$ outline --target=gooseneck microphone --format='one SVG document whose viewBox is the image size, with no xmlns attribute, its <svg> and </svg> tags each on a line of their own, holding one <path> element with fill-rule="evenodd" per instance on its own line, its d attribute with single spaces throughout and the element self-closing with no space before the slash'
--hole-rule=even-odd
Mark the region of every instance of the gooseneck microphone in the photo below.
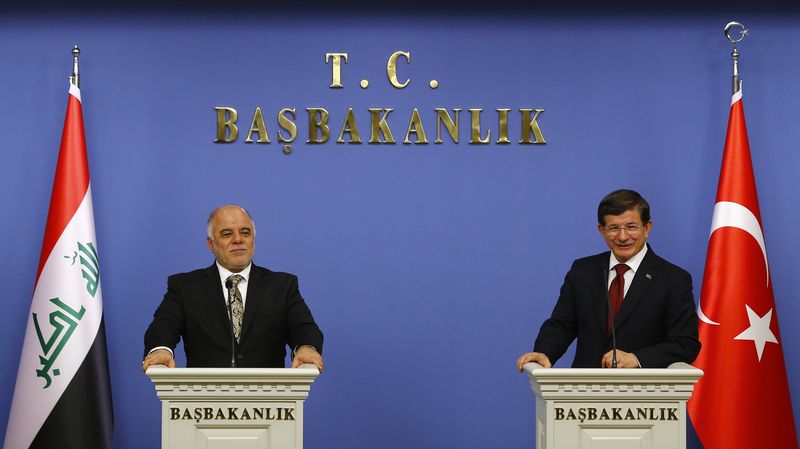
<svg viewBox="0 0 800 449">
<path fill-rule="evenodd" d="M 610 298 L 608 288 L 609 280 L 608 282 L 609 274 L 608 268 L 604 267 L 603 270 L 603 290 L 605 293 L 605 297 L 607 301 L 608 309 L 608 314 L 611 332 L 612 340 L 612 368 L 617 368 L 616 348 L 615 327 L 614 319 L 612 314 Z"/>
<path fill-rule="evenodd" d="M 232 300 L 230 292 L 233 287 L 232 281 L 229 279 L 225 282 L 225 286 L 229 293 L 228 297 L 227 306 L 229 317 L 230 328 L 231 342 L 231 360 L 230 367 L 234 368 L 237 367 L 235 357 L 235 340 L 233 323 L 232 308 Z"/>
</svg>

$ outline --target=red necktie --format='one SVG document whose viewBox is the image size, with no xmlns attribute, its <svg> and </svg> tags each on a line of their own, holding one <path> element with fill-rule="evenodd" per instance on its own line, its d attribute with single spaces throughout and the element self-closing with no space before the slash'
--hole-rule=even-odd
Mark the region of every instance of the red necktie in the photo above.
<svg viewBox="0 0 800 449">
<path fill-rule="evenodd" d="M 620 308 L 624 295 L 625 282 L 624 279 L 624 273 L 630 269 L 630 267 L 624 264 L 617 264 L 614 268 L 616 272 L 616 277 L 612 280 L 609 291 L 609 297 L 612 317 L 615 319 Z M 610 333 L 611 321 L 609 318 L 608 327 Z"/>
</svg>

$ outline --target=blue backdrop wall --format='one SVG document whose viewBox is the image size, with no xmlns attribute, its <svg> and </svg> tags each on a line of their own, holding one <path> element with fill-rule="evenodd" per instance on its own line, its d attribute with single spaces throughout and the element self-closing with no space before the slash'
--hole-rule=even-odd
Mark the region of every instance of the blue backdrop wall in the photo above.
<svg viewBox="0 0 800 449">
<path fill-rule="evenodd" d="M 43 234 L 66 103 L 71 45 L 80 44 L 83 104 L 93 192 L 116 423 L 114 448 L 158 447 L 160 407 L 150 382 L 139 370 L 143 333 L 164 292 L 168 274 L 209 265 L 213 260 L 205 245 L 205 220 L 210 208 L 233 201 L 249 208 L 258 225 L 256 263 L 300 275 L 301 290 L 326 335 L 326 370 L 314 385 L 306 410 L 306 448 L 534 448 L 533 397 L 526 378 L 513 368 L 517 355 L 530 349 L 540 323 L 548 316 L 571 260 L 606 249 L 595 227 L 596 204 L 605 193 L 622 186 L 640 190 L 652 203 L 654 227 L 650 240 L 656 252 L 692 272 L 698 297 L 730 103 L 731 48 L 722 35 L 723 24 L 736 18 L 753 31 L 741 46 L 745 106 L 787 370 L 798 422 L 800 338 L 800 284 L 795 265 L 800 223 L 796 192 L 800 157 L 797 118 L 800 35 L 796 13 L 720 10 L 676 13 L 551 10 L 537 14 L 520 5 L 455 14 L 417 4 L 413 8 L 375 11 L 354 8 L 326 13 L 286 10 L 169 12 L 160 8 L 41 12 L 20 8 L 0 16 L 2 167 L 3 216 L 2 303 L 0 390 L 0 439 L 4 435 Z M 388 120 L 398 144 L 335 144 L 348 107 L 353 109 L 364 142 L 369 139 L 369 108 L 394 108 Z M 509 144 L 469 145 L 469 108 L 483 108 L 482 128 L 497 139 L 497 108 L 510 108 Z M 434 144 L 436 108 L 462 108 L 460 143 Z M 234 144 L 215 144 L 216 105 L 237 108 L 243 133 Z M 547 145 L 519 145 L 520 108 L 545 109 L 538 119 Z M 332 141 L 317 145 L 306 144 L 309 106 L 329 110 Z M 296 107 L 298 136 L 288 156 L 277 141 L 277 111 Z M 262 108 L 272 144 L 243 143 L 255 107 Z M 385 60 L 397 49 L 411 53 L 410 64 L 400 59 L 398 73 L 412 82 L 403 90 L 389 85 Z M 402 144 L 413 108 L 419 109 L 430 145 Z M 331 89 L 331 65 L 324 62 L 326 52 L 347 52 L 342 89 Z M 571 352 L 558 365 L 569 366 Z"/>
</svg>

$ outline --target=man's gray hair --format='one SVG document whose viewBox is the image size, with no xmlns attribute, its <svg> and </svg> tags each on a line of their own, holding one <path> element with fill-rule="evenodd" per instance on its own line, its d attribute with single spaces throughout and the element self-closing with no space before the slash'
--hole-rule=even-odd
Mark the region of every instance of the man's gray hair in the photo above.
<svg viewBox="0 0 800 449">
<path fill-rule="evenodd" d="M 256 229 L 254 221 L 252 217 L 248 211 L 244 207 L 237 205 L 223 205 L 212 210 L 209 215 L 207 221 L 207 236 L 209 240 L 214 240 L 212 232 L 212 222 L 217 212 L 223 208 L 228 207 L 234 207 L 238 208 L 245 213 L 250 220 L 252 225 L 253 231 L 253 237 L 255 237 Z"/>
</svg>

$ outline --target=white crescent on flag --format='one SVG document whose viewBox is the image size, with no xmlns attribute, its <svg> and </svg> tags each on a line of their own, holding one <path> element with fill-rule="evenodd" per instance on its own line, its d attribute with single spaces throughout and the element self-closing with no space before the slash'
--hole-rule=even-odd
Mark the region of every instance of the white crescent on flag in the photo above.
<svg viewBox="0 0 800 449">
<path fill-rule="evenodd" d="M 731 227 L 740 229 L 751 235 L 759 245 L 763 254 L 766 272 L 767 286 L 769 285 L 769 269 L 763 233 L 760 224 L 754 214 L 748 209 L 742 205 L 734 202 L 721 201 L 715 204 L 712 220 L 712 223 L 709 240 L 716 230 L 726 227 Z M 715 325 L 721 324 L 714 321 L 707 317 L 702 311 L 701 304 L 698 304 L 698 316 L 700 320 L 708 324 Z"/>
</svg>

